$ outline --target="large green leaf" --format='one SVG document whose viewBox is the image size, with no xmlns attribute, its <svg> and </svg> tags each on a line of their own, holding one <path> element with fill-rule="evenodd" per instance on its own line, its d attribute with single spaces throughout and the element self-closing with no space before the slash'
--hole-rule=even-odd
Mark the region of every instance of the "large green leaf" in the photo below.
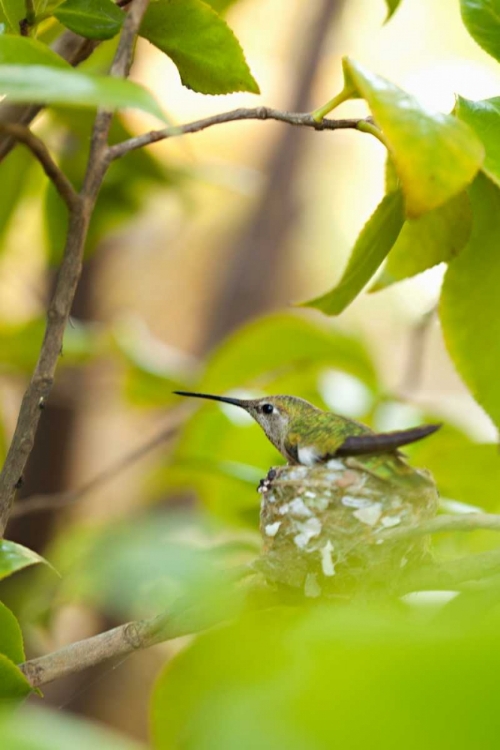
<svg viewBox="0 0 500 750">
<path fill-rule="evenodd" d="M 184 748 L 191 750 L 244 750 L 286 748 L 290 750 L 331 749 L 444 750 L 489 750 L 497 745 L 500 728 L 497 706 L 497 675 L 500 665 L 497 617 L 474 616 L 473 603 L 462 617 L 440 622 L 420 610 L 414 614 L 401 606 L 399 615 L 387 605 L 381 610 L 343 606 L 339 603 L 285 611 L 278 607 L 200 636 L 168 664 L 157 681 L 152 700 L 152 734 L 157 750 Z"/>
<path fill-rule="evenodd" d="M 197 388 L 210 392 L 222 392 L 235 387 L 258 387 L 259 381 L 266 383 L 287 372 L 295 372 L 301 367 L 303 373 L 308 366 L 329 366 L 344 370 L 359 378 L 369 386 L 375 388 L 377 383 L 377 375 L 367 351 L 359 341 L 332 328 L 312 323 L 301 315 L 278 315 L 264 317 L 252 322 L 227 338 L 211 356 L 204 374 L 196 384 Z"/>
<path fill-rule="evenodd" d="M 407 215 L 414 218 L 443 204 L 466 187 L 472 181 L 484 158 L 484 149 L 480 141 L 471 128 L 453 116 L 431 112 L 425 108 L 412 96 L 393 84 L 369 71 L 347 57 L 344 62 L 346 85 L 355 87 L 355 92 L 367 101 L 376 123 L 380 127 L 389 150 L 404 193 Z"/>
<path fill-rule="evenodd" d="M 370 291 L 377 291 L 401 280 L 415 275 L 442 262 L 451 261 L 467 245 L 472 226 L 472 214 L 467 194 L 463 192 L 440 207 L 431 211 L 416 219 L 406 221 L 395 243 L 388 256 L 387 262 L 381 274 Z"/>
<path fill-rule="evenodd" d="M 455 109 L 455 113 L 459 119 L 467 123 L 481 140 L 485 149 L 485 158 L 481 169 L 500 187 L 500 140 L 498 136 L 500 132 L 500 97 L 479 101 L 472 101 L 458 96 Z"/>
<path fill-rule="evenodd" d="M 13 613 L 0 601 L 0 653 L 15 663 L 23 662 L 25 658 L 24 652 L 23 639 L 21 629 L 17 620 Z"/>
<path fill-rule="evenodd" d="M 72 68 L 66 61 L 53 51 L 46 45 L 34 39 L 3 34 L 5 35 L 0 35 L 0 65 L 48 65 L 70 69 Z"/>
<path fill-rule="evenodd" d="M 10 31 L 16 34 L 20 34 L 19 22 L 26 16 L 26 9 L 25 0 L 0 0 L 0 4 L 2 8 L 5 17 L 9 26 Z"/>
<path fill-rule="evenodd" d="M 8 540 L 2 539 L 0 542 L 0 580 L 5 578 L 22 569 L 35 564 L 42 563 L 46 563 L 46 560 L 31 550 L 23 546 Z"/>
<path fill-rule="evenodd" d="M 87 38 L 101 40 L 113 38 L 121 29 L 125 16 L 118 6 L 111 0 L 65 0 L 56 10 L 54 15 L 62 24 L 75 33 Z"/>
<path fill-rule="evenodd" d="M 500 236 L 500 189 L 484 176 L 480 174 L 470 189 L 470 195 L 474 219 L 471 238 L 466 248 L 449 266 L 445 277 L 440 304 L 440 316 L 447 347 L 457 369 L 477 400 L 488 413 L 496 425 L 500 427 L 500 392 L 498 375 L 500 366 L 500 319 L 499 310 L 500 264 L 499 240 Z"/>
<path fill-rule="evenodd" d="M 94 722 L 82 720 L 61 711 L 54 711 L 31 707 L 22 707 L 19 711 L 0 714 L 0 746 L 5 750 L 70 750 L 88 750 L 93 747 L 97 750 L 146 750 L 145 746 L 135 742 Z"/>
<path fill-rule="evenodd" d="M 109 109 L 132 108 L 141 109 L 161 119 L 165 119 L 160 108 L 150 93 L 140 86 L 130 81 L 107 76 L 95 76 L 74 70 L 65 70 L 42 65 L 0 65 L 0 93 L 8 96 L 10 101 L 19 102 L 54 104 L 86 108 L 101 106 Z"/>
<path fill-rule="evenodd" d="M 208 5 L 200 0 L 159 0 L 149 5 L 139 33 L 169 56 L 178 68 L 182 83 L 197 92 L 208 94 L 224 94 L 240 91 L 259 93 L 259 88 L 250 71 L 239 43 L 232 31 L 223 19 Z"/>
<path fill-rule="evenodd" d="M 0 705 L 2 701 L 17 701 L 28 695 L 32 690 L 31 685 L 13 661 L 4 655 L 0 653 Z M 2 736 L 0 731 L 0 746 L 7 747 L 11 750 L 12 746 L 2 744 Z"/>
<path fill-rule="evenodd" d="M 480 46 L 488 53 L 496 59 L 500 61 L 500 4 L 499 0 L 460 0 L 460 4 L 462 19 L 469 33 L 477 43 Z"/>
<path fill-rule="evenodd" d="M 338 284 L 330 291 L 319 297 L 304 303 L 307 307 L 314 307 L 329 315 L 338 315 L 350 304 L 370 280 L 388 254 L 396 241 L 404 223 L 404 206 L 401 191 L 396 192 L 386 195 L 361 232 L 354 246 L 346 268 Z"/>
</svg>

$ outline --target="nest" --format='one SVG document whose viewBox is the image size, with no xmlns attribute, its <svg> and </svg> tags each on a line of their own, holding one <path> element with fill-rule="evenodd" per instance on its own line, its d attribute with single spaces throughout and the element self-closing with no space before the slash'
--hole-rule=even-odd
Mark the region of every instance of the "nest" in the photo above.
<svg viewBox="0 0 500 750">
<path fill-rule="evenodd" d="M 345 594 L 362 589 L 395 589 L 402 574 L 428 555 L 428 537 L 416 537 L 391 541 L 386 530 L 396 527 L 413 526 L 436 515 L 438 504 L 438 494 L 431 476 L 425 471 L 411 471 L 404 481 L 385 480 L 370 472 L 354 459 L 345 458 L 314 467 L 286 466 L 271 470 L 259 489 L 262 494 L 261 529 L 264 545 L 258 566 L 269 583 L 300 590 L 309 597 Z"/>
</svg>

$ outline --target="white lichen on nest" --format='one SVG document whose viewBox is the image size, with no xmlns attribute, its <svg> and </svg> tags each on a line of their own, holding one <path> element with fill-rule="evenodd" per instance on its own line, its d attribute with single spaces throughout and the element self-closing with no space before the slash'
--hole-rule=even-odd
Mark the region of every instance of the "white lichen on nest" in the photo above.
<svg viewBox="0 0 500 750">
<path fill-rule="evenodd" d="M 350 464 L 348 460 L 334 459 L 325 466 L 295 466 L 276 469 L 262 490 L 261 525 L 265 548 L 260 563 L 268 579 L 299 587 L 304 593 L 306 586 L 311 597 L 311 591 L 331 589 L 347 577 L 361 579 L 383 565 L 399 570 L 407 563 L 423 556 L 426 548 L 426 540 L 420 537 L 397 543 L 384 543 L 384 531 L 395 526 L 412 525 L 435 515 L 437 508 L 437 494 L 433 481 L 425 474 L 415 471 L 416 481 L 407 485 L 394 485 Z"/>
</svg>

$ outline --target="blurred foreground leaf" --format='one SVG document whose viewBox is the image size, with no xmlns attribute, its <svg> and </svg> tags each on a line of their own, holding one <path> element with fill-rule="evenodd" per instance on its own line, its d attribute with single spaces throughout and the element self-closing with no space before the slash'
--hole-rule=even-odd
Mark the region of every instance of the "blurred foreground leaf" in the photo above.
<svg viewBox="0 0 500 750">
<path fill-rule="evenodd" d="M 158 0 L 149 5 L 140 30 L 140 34 L 169 56 L 178 68 L 182 83 L 189 88 L 204 94 L 225 94 L 240 91 L 247 91 L 259 94 L 259 87 L 251 73 L 238 40 L 224 20 L 205 3 L 200 0 Z"/>
<path fill-rule="evenodd" d="M 305 306 L 316 308 L 329 315 L 338 315 L 351 303 L 369 281 L 386 257 L 397 240 L 404 223 L 404 208 L 402 195 L 400 190 L 386 195 L 359 235 L 351 254 L 346 268 L 341 279 L 333 289 L 320 297 L 304 303 Z"/>
<path fill-rule="evenodd" d="M 72 68 L 64 59 L 54 52 L 45 44 L 32 38 L 9 35 L 0 35 L 0 65 L 31 65 L 42 66 L 46 65 L 60 67 L 68 70 Z"/>
<path fill-rule="evenodd" d="M 157 513 L 98 530 L 81 545 L 79 559 L 66 574 L 61 591 L 62 596 L 94 603 L 111 613 L 134 618 L 156 615 L 167 609 L 172 616 L 182 613 L 186 601 L 195 602 L 200 609 L 213 615 L 220 611 L 226 616 L 237 614 L 240 603 L 232 588 L 233 577 L 231 571 L 232 558 L 218 545 L 218 529 L 198 518 L 183 518 Z"/>
<path fill-rule="evenodd" d="M 287 612 L 277 609 L 249 617 L 235 624 L 202 635 L 167 666 L 158 680 L 152 701 L 152 733 L 158 749 L 207 750 L 216 746 L 220 750 L 255 750 L 333 748 L 364 750 L 371 747 L 416 750 L 494 748 L 500 729 L 496 690 L 497 673 L 500 666 L 500 648 L 497 635 L 498 616 L 485 625 L 481 619 L 473 626 L 462 626 L 460 619 L 440 624 L 389 609 L 377 611 L 331 605 L 300 612 Z"/>
<path fill-rule="evenodd" d="M 415 218 L 441 205 L 460 192 L 472 181 L 484 158 L 484 147 L 471 128 L 453 116 L 430 112 L 413 97 L 386 80 L 372 73 L 349 58 L 344 58 L 344 67 L 346 86 L 365 99 L 372 112 L 375 122 L 381 129 L 399 178 L 404 195 L 407 215 Z"/>
<path fill-rule="evenodd" d="M 31 707 L 12 712 L 4 711 L 0 716 L 0 746 L 6 750 L 70 750 L 88 750 L 92 748 L 98 750 L 145 750 L 144 745 L 135 742 L 93 722 L 85 721 L 58 711 L 43 710 Z"/>
<path fill-rule="evenodd" d="M 386 22 L 389 20 L 398 8 L 400 4 L 401 0 L 385 0 L 387 8 L 387 11 Z"/>
<path fill-rule="evenodd" d="M 500 231 L 500 189 L 484 176 L 480 174 L 469 190 L 474 218 L 472 233 L 469 243 L 457 258 L 450 263 L 445 277 L 440 304 L 440 317 L 447 347 L 457 369 L 478 402 L 487 412 L 498 427 L 500 427 L 500 390 L 498 386 L 498 374 L 500 366 L 500 324 L 498 291 L 500 287 L 500 254 L 498 250 Z"/>
<path fill-rule="evenodd" d="M 145 89 L 131 81 L 115 78 L 111 76 L 94 76 L 71 69 L 68 70 L 46 65 L 18 65 L 0 65 L 0 95 L 7 95 L 10 102 L 65 105 L 80 108 L 93 108 L 101 106 L 109 109 L 134 108 L 142 110 L 164 121 L 164 115 L 152 95 Z"/>
</svg>

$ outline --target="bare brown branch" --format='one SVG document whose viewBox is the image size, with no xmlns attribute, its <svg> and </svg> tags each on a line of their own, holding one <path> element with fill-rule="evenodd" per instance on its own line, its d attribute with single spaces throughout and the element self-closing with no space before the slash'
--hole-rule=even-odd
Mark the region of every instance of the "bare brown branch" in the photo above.
<svg viewBox="0 0 500 750">
<path fill-rule="evenodd" d="M 282 111 L 268 107 L 258 107 L 256 108 L 240 108 L 182 125 L 169 127 L 159 130 L 151 131 L 142 135 L 134 137 L 115 145 L 109 149 L 109 156 L 111 160 L 118 158 L 131 151 L 167 139 L 187 134 L 197 133 L 218 124 L 247 120 L 273 120 L 283 122 L 295 126 L 309 127 L 321 131 L 326 130 L 357 129 L 361 119 L 341 119 L 335 120 L 327 119 L 317 122 L 313 119 L 310 113 L 298 113 Z"/>
<path fill-rule="evenodd" d="M 81 273 L 83 253 L 92 211 L 109 162 L 107 158 L 107 140 L 112 114 L 99 111 L 95 122 L 88 165 L 82 193 L 71 207 L 65 249 L 53 296 L 48 309 L 45 334 L 35 371 L 24 395 L 14 434 L 0 476 L 0 537 L 4 532 L 11 512 L 16 490 L 20 486 L 25 467 L 33 447 L 42 407 L 51 390 L 59 355 L 61 351 L 64 333 Z M 112 69 L 113 75 L 128 75 L 135 37 L 149 0 L 135 0 L 126 18 Z"/>
<path fill-rule="evenodd" d="M 51 180 L 70 211 L 77 206 L 78 200 L 78 195 L 70 181 L 54 161 L 43 141 L 32 133 L 27 127 L 17 124 L 4 124 L 0 123 L 0 133 L 4 132 L 10 135 L 17 141 L 26 146 L 40 163 L 47 176 Z"/>
</svg>

